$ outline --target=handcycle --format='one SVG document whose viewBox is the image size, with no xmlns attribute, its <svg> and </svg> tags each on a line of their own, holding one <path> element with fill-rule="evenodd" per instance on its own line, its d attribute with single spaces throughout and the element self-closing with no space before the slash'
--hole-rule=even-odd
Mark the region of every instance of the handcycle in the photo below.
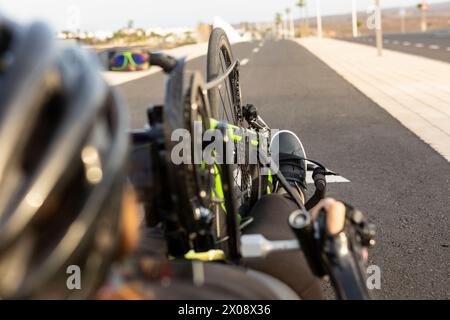
<svg viewBox="0 0 450 320">
<path fill-rule="evenodd" d="M 167 75 L 164 106 L 152 106 L 147 111 L 148 127 L 130 132 L 133 145 L 131 179 L 145 208 L 146 222 L 150 227 L 160 222 L 163 226 L 170 256 L 178 258 L 213 260 L 222 260 L 226 263 L 240 264 L 243 257 L 263 257 L 274 251 L 302 249 L 314 274 L 320 277 L 329 276 L 338 297 L 342 299 L 369 299 L 370 295 L 365 285 L 362 257 L 362 248 L 374 244 L 375 229 L 360 212 L 348 206 L 345 231 L 331 241 L 325 234 L 325 212 L 321 212 L 314 222 L 308 210 L 326 196 L 326 176 L 336 174 L 316 161 L 305 159 L 312 174 L 316 190 L 313 196 L 304 204 L 283 176 L 269 152 L 271 130 L 253 105 L 242 105 L 239 78 L 239 61 L 234 59 L 228 39 L 222 29 L 214 29 L 211 35 L 208 51 L 207 83 L 198 71 L 187 71 L 185 59 L 176 59 L 161 53 L 150 53 L 150 65 L 161 67 Z M 241 229 L 252 222 L 247 213 L 264 194 L 272 192 L 273 175 L 299 207 L 291 214 L 288 222 L 297 239 L 286 241 L 270 241 L 259 235 L 241 235 Z M 178 138 L 185 138 L 190 149 L 182 154 L 190 160 L 178 164 L 173 161 L 174 150 L 179 147 L 180 141 L 173 136 L 173 132 L 179 132 Z M 200 129 L 202 137 L 212 130 L 219 134 L 209 139 L 191 139 Z M 207 149 L 211 151 L 213 161 L 207 161 L 196 154 L 196 150 L 203 152 Z M 251 154 L 257 161 L 250 163 Z M 231 161 L 217 161 L 217 159 L 231 159 Z"/>
</svg>

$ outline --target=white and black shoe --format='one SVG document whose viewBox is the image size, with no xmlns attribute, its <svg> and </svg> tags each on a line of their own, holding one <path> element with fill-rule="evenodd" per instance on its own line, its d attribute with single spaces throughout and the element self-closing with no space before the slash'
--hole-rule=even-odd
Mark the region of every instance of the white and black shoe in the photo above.
<svg viewBox="0 0 450 320">
<path fill-rule="evenodd" d="M 298 190 L 300 189 L 303 194 L 306 189 L 306 169 L 307 171 L 306 154 L 303 146 L 297 135 L 290 131 L 286 130 L 281 130 L 272 136 L 270 147 L 271 157 L 278 166 L 280 171 L 289 183 Z M 281 187 L 278 182 L 275 182 L 275 193 Z"/>
</svg>

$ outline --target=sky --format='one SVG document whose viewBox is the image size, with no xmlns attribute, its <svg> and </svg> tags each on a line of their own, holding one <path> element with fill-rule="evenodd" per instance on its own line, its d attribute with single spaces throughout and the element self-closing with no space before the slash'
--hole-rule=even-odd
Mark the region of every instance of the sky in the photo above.
<svg viewBox="0 0 450 320">
<path fill-rule="evenodd" d="M 288 7 L 292 8 L 294 17 L 300 17 L 299 8 L 295 7 L 296 0 L 141 0 L 0 0 L 0 13 L 26 21 L 37 18 L 46 20 L 57 30 L 68 30 L 76 28 L 87 31 L 108 30 L 114 30 L 126 25 L 128 20 L 133 20 L 136 27 L 192 27 L 200 22 L 211 23 L 213 16 L 220 16 L 229 23 L 246 22 L 273 21 L 276 12 L 283 12 Z M 321 1 L 322 15 L 330 15 L 350 12 L 352 0 L 307 0 L 309 16 L 316 16 L 316 2 Z M 382 7 L 413 6 L 421 0 L 381 0 Z M 369 6 L 373 4 L 375 0 L 356 0 L 358 11 L 366 11 Z M 446 2 L 442 0 L 427 0 L 428 3 Z"/>
</svg>

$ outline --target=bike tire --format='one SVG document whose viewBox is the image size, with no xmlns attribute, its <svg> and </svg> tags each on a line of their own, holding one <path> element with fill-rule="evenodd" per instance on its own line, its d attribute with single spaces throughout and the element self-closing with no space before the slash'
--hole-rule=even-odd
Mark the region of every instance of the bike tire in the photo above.
<svg viewBox="0 0 450 320">
<path fill-rule="evenodd" d="M 221 85 L 208 89 L 208 98 L 213 118 L 241 127 L 245 127 L 245 123 L 242 115 L 241 104 L 241 91 L 239 81 L 239 72 L 232 71 L 224 80 Z M 207 81 L 209 82 L 224 74 L 227 69 L 233 64 L 235 60 L 229 40 L 224 30 L 220 28 L 214 28 L 210 36 L 208 45 L 207 62 Z M 233 195 L 234 203 L 237 207 L 237 209 L 242 208 L 245 202 L 245 194 L 251 189 L 252 183 L 252 168 L 247 164 L 232 165 L 228 165 L 228 169 L 233 172 L 234 181 L 230 191 Z M 219 239 L 226 237 L 226 233 L 225 213 L 220 211 L 217 215 L 216 228 L 217 235 Z"/>
</svg>

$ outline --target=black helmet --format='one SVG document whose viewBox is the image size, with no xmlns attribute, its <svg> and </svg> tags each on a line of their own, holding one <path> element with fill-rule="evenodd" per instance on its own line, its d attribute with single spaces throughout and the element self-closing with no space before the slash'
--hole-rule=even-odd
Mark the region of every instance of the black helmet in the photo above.
<svg viewBox="0 0 450 320">
<path fill-rule="evenodd" d="M 107 85 L 100 74 L 97 59 L 77 46 L 65 48 L 54 39 L 54 34 L 45 24 L 35 23 L 25 26 L 18 25 L 0 16 L 0 298 L 88 298 L 96 289 L 117 253 L 118 247 L 119 222 L 128 145 L 127 129 L 128 121 L 125 107 L 114 91 Z M 70 290 L 66 283 L 71 274 L 66 272 L 77 268 L 81 271 L 81 290 Z"/>
</svg>

